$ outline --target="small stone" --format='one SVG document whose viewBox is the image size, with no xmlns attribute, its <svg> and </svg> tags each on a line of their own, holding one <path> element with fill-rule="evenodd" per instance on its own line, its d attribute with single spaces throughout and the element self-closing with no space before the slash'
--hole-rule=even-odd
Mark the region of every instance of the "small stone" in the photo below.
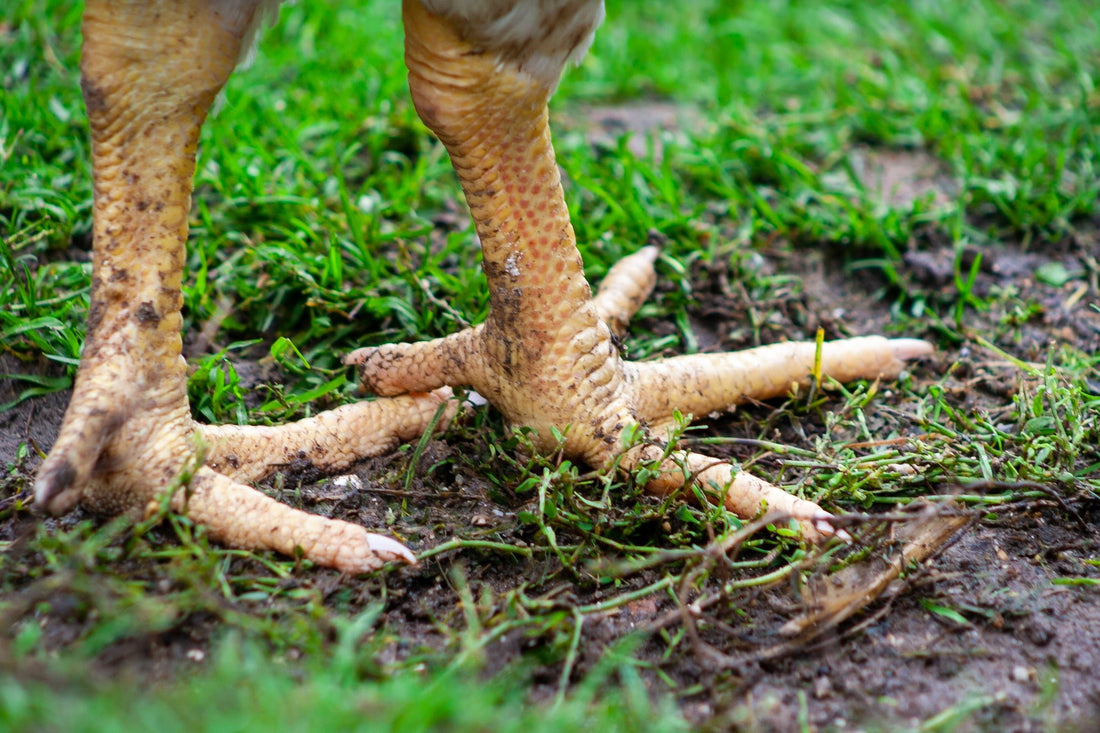
<svg viewBox="0 0 1100 733">
<path fill-rule="evenodd" d="M 332 485 L 337 488 L 354 491 L 358 491 L 362 489 L 362 481 L 357 475 L 341 475 L 332 478 Z"/>
</svg>

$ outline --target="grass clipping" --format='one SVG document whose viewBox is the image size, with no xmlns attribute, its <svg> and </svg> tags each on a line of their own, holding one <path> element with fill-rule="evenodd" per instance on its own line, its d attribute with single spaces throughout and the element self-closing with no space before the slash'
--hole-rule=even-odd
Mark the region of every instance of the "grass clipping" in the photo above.
<svg viewBox="0 0 1100 733">
<path fill-rule="evenodd" d="M 951 504 L 928 504 L 925 509 L 909 520 L 892 525 L 893 545 L 901 544 L 900 549 L 884 554 L 874 553 L 870 556 L 836 571 L 813 578 L 803 588 L 804 612 L 778 629 L 789 640 L 768 650 L 766 657 L 780 656 L 800 648 L 846 621 L 886 594 L 894 583 L 909 569 L 933 557 L 941 551 L 971 519 L 970 514 L 958 510 Z"/>
</svg>

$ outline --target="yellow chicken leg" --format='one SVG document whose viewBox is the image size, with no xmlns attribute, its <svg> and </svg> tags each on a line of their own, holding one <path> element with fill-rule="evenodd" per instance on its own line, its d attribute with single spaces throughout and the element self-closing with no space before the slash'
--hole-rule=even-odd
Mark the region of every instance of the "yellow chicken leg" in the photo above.
<svg viewBox="0 0 1100 733">
<path fill-rule="evenodd" d="M 242 45 L 258 23 L 261 2 L 205 0 L 88 0 L 83 23 L 82 85 L 92 133 L 95 184 L 93 279 L 87 338 L 71 402 L 57 440 L 36 479 L 36 504 L 57 514 L 79 503 L 96 512 L 142 514 L 196 459 L 203 443 L 207 465 L 197 468 L 188 486 L 173 497 L 173 505 L 208 527 L 211 537 L 234 546 L 303 554 L 318 563 L 353 572 L 373 569 L 390 560 L 414 562 L 412 554 L 399 543 L 352 524 L 310 515 L 279 503 L 239 481 L 256 479 L 291 460 L 305 460 L 326 471 L 342 470 L 361 457 L 380 453 L 423 432 L 448 391 L 350 405 L 282 428 L 199 426 L 191 420 L 186 391 L 186 366 L 181 354 L 181 282 L 197 141 L 207 111 L 240 57 Z"/>
<path fill-rule="evenodd" d="M 814 343 L 786 343 L 738 353 L 688 356 L 648 364 L 622 361 L 612 338 L 612 326 L 619 330 L 651 288 L 654 251 L 647 249 L 619 264 L 595 299 L 591 296 L 565 203 L 547 122 L 547 103 L 567 57 L 586 44 L 599 16 L 585 26 L 574 11 L 574 31 L 560 35 L 575 45 L 551 47 L 543 34 L 505 44 L 499 37 L 476 32 L 468 21 L 471 4 L 431 1 L 432 13 L 418 0 L 403 2 L 410 86 L 418 113 L 449 150 L 480 238 L 492 309 L 486 323 L 450 337 L 429 342 L 362 349 L 348 356 L 368 389 L 385 396 L 447 385 L 472 385 L 514 425 L 534 428 L 538 448 L 555 449 L 555 431 L 565 435 L 564 453 L 601 468 L 617 464 L 628 471 L 644 461 L 660 461 L 674 411 L 701 416 L 748 399 L 763 399 L 786 393 L 793 383 L 808 384 L 814 361 Z M 648 488 L 663 495 L 691 480 L 716 489 L 725 506 L 742 517 L 753 517 L 766 507 L 800 518 L 807 536 L 831 532 L 827 511 L 720 461 L 687 451 L 674 451 Z M 824 373 L 839 380 L 897 377 L 908 359 L 932 352 L 926 341 L 871 338 L 834 341 L 824 346 Z M 564 0 L 546 3 L 496 3 L 517 10 L 593 7 L 599 3 Z M 620 456 L 624 430 L 636 424 L 650 440 Z"/>
</svg>

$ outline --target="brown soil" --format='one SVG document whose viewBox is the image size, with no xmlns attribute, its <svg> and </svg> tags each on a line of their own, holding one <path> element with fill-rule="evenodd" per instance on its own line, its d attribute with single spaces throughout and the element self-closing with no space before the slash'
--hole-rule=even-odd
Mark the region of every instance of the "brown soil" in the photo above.
<svg viewBox="0 0 1100 733">
<path fill-rule="evenodd" d="M 684 618 L 667 594 L 650 595 L 610 613 L 586 617 L 573 679 L 580 679 L 612 645 L 637 630 L 662 626 L 664 633 L 650 633 L 633 654 L 691 693 L 681 700 L 687 719 L 709 727 L 760 730 L 898 730 L 950 711 L 969 716 L 963 730 L 1092 730 L 1100 719 L 1100 598 L 1096 586 L 1056 584 L 1056 578 L 1097 578 L 1100 504 L 1085 498 L 1065 505 L 1039 498 L 991 514 L 970 525 L 935 559 L 859 617 L 795 653 L 764 660 L 761 653 L 778 642 L 777 630 L 801 610 L 799 593 L 788 584 L 742 592 L 707 608 L 697 642 L 682 642 L 667 656 L 667 638 L 684 628 Z M 402 484 L 408 452 L 368 461 L 354 471 L 362 487 L 326 480 L 285 484 L 284 499 L 374 527 L 397 515 L 391 528 L 419 552 L 477 528 L 483 536 L 514 545 L 539 543 L 534 530 L 516 517 L 530 499 L 500 488 L 468 456 L 486 455 L 479 431 L 459 429 L 429 444 L 416 479 L 407 492 Z M 458 572 L 476 600 L 488 588 L 498 601 L 525 582 L 528 597 L 546 597 L 566 608 L 596 602 L 659 579 L 658 571 L 639 572 L 614 590 L 562 572 L 556 560 L 465 550 L 359 581 L 324 570 L 301 571 L 285 583 L 317 588 L 329 599 L 355 609 L 383 595 L 387 598 L 381 663 L 452 645 L 465 626 Z M 861 276 L 854 287 L 824 248 L 809 256 L 763 251 L 763 266 L 802 277 L 802 293 L 777 295 L 774 302 L 753 302 L 721 272 L 696 272 L 698 306 L 692 313 L 701 343 L 730 348 L 746 345 L 748 307 L 771 314 L 764 324 L 762 339 L 809 335 L 821 324 L 829 335 L 882 332 L 891 322 L 887 304 L 870 296 L 874 278 Z M 1097 298 L 1096 242 L 1074 242 L 1027 251 L 1005 245 L 984 253 L 976 291 L 1016 287 L 1021 299 L 1043 303 L 1043 311 L 1008 327 L 1004 312 L 975 313 L 972 326 L 1018 358 L 1042 362 L 1051 343 L 1069 344 L 1089 354 L 1100 350 L 1100 313 L 1086 305 Z M 110 645 L 93 662 L 114 674 L 124 670 L 162 679 L 195 665 L 219 629 L 215 614 L 194 614 L 160 630 Z M 994 357 L 971 346 L 942 350 L 935 362 L 915 367 L 915 380 L 939 383 L 950 365 L 949 399 L 961 407 L 1003 411 L 1018 378 L 988 366 Z M 9 463 L 25 441 L 45 452 L 53 441 L 68 394 L 55 394 L 25 402 L 0 416 L 0 462 Z M 520 631 L 500 637 L 483 655 L 490 671 L 524 659 L 537 697 L 552 696 L 562 669 L 561 654 L 540 654 L 561 647 L 561 639 L 532 638 Z M 920 281 L 924 293 L 951 287 L 952 252 L 931 236 L 908 256 L 905 277 Z M 66 589 L 52 591 L 53 622 L 45 626 L 48 646 L 64 647 L 87 621 L 80 613 L 66 613 Z M 26 511 L 0 513 L 0 541 L 11 542 L 12 562 L 34 562 L 20 542 L 39 520 Z M 885 388 L 866 410 L 872 425 L 904 426 L 904 399 Z M 900 190 L 892 167 L 902 155 L 867 155 L 885 197 L 920 196 L 929 189 Z M 714 433 L 751 436 L 770 410 L 764 406 L 740 412 L 712 426 Z M 13 492 L 33 473 L 39 460 L 33 456 L 19 463 L 0 485 L 0 507 L 10 509 Z M 1036 281 L 1035 271 L 1052 261 L 1092 276 L 1058 287 Z M 797 429 L 777 428 L 780 437 L 797 444 L 819 428 L 811 418 Z M 266 572 L 254 561 L 234 560 L 234 572 Z M 658 673 L 643 672 L 653 691 L 667 690 Z M 73 525 L 79 513 L 47 522 L 54 528 Z M 925 161 L 904 159 L 905 173 L 924 170 Z M 126 567 L 123 573 L 153 577 L 155 568 Z M 0 402 L 11 399 L 14 385 L 0 382 Z M 954 608 L 962 618 L 934 613 L 928 606 Z"/>
</svg>

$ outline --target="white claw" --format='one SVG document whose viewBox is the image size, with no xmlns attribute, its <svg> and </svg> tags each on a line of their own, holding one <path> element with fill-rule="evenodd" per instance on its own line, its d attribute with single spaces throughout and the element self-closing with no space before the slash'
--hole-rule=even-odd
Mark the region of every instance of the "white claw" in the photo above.
<svg viewBox="0 0 1100 733">
<path fill-rule="evenodd" d="M 466 393 L 465 403 L 475 408 L 482 407 L 489 404 L 488 400 L 476 391 L 470 390 Z"/>
<path fill-rule="evenodd" d="M 370 551 L 385 561 L 401 561 L 414 566 L 417 561 L 412 552 L 402 544 L 386 536 L 368 533 L 367 537 Z"/>
<path fill-rule="evenodd" d="M 819 519 L 814 522 L 814 526 L 816 530 L 826 537 L 835 537 L 845 542 L 852 542 L 852 536 L 844 530 L 835 528 L 827 519 Z"/>
<path fill-rule="evenodd" d="M 934 347 L 929 342 L 919 339 L 902 338 L 900 339 L 890 339 L 890 345 L 895 357 L 904 361 L 932 355 L 934 352 Z"/>
</svg>

